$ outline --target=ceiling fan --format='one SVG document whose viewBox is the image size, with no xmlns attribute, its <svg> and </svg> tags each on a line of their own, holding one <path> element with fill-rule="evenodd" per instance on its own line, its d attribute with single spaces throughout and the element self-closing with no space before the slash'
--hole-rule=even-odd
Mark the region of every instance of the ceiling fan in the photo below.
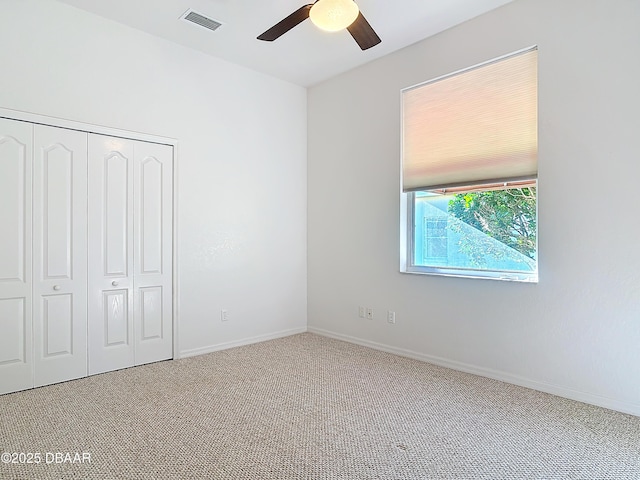
<svg viewBox="0 0 640 480">
<path fill-rule="evenodd" d="M 342 30 L 346 28 L 363 51 L 380 43 L 380 38 L 362 14 L 353 0 L 317 0 L 312 4 L 304 5 L 257 37 L 257 39 L 265 41 L 273 41 L 308 18 L 320 29 L 331 32 Z"/>
</svg>

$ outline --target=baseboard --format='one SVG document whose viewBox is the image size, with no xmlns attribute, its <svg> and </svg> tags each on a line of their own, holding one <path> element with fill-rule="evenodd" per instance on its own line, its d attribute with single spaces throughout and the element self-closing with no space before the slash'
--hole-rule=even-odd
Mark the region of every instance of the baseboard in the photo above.
<svg viewBox="0 0 640 480">
<path fill-rule="evenodd" d="M 367 347 L 386 352 L 463 372 L 481 376 L 547 393 L 593 405 L 640 417 L 640 405 L 616 400 L 610 398 L 583 392 L 556 385 L 538 381 L 496 370 L 480 367 L 435 356 L 419 353 L 411 350 L 394 347 L 387 345 L 333 332 L 315 327 L 308 327 L 308 332 Z"/>
<path fill-rule="evenodd" d="M 300 327 L 298 328 L 284 330 L 268 334 L 244 338 L 239 340 L 203 347 L 181 351 L 176 358 L 185 358 L 210 353 L 227 349 L 261 342 L 285 337 L 306 332 L 308 327 Z"/>
</svg>

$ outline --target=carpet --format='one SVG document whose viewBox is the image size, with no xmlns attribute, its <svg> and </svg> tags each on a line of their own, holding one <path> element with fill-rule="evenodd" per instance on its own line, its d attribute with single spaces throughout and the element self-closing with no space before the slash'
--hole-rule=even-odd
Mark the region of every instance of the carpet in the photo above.
<svg viewBox="0 0 640 480">
<path fill-rule="evenodd" d="M 164 479 L 581 479 L 640 480 L 640 418 L 316 335 L 306 333 L 186 359 L 156 363 L 21 392 L 0 396 L 0 449 L 4 463 L 0 463 L 0 479 Z"/>
</svg>

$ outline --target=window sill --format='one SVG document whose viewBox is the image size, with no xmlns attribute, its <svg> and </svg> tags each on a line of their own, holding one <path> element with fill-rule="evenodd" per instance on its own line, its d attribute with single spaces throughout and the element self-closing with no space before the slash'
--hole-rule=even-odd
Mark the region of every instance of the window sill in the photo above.
<svg viewBox="0 0 640 480">
<path fill-rule="evenodd" d="M 494 280 L 515 282 L 528 283 L 538 283 L 538 273 L 515 272 L 501 271 L 493 271 L 466 269 L 445 268 L 416 266 L 409 266 L 405 268 L 401 268 L 401 273 L 417 274 L 422 275 L 429 275 L 451 277 Z"/>
</svg>

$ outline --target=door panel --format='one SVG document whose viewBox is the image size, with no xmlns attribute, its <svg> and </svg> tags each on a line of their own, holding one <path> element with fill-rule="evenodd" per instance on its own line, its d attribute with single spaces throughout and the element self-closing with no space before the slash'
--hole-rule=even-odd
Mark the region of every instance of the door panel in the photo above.
<svg viewBox="0 0 640 480">
<path fill-rule="evenodd" d="M 131 237 L 130 222 L 132 216 L 128 185 L 131 185 L 130 170 L 131 158 L 126 158 L 119 152 L 111 152 L 104 159 L 104 187 L 105 200 L 102 204 L 101 216 L 104 220 L 104 249 L 105 259 L 104 276 L 127 277 L 129 270 L 129 256 L 132 252 L 129 247 L 129 241 Z"/>
<path fill-rule="evenodd" d="M 2 319 L 2 336 L 0 336 L 0 366 L 8 366 L 16 364 L 23 364 L 27 361 L 26 350 L 27 337 L 25 299 L 23 298 L 12 298 L 10 299 L 0 299 L 0 319 Z"/>
<path fill-rule="evenodd" d="M 158 339 L 162 339 L 164 334 L 163 329 L 163 306 L 162 302 L 163 296 L 163 290 L 161 286 L 159 287 L 144 287 L 139 289 L 141 318 L 141 331 L 140 340 L 141 342 Z"/>
<path fill-rule="evenodd" d="M 73 294 L 56 295 L 42 296 L 42 307 L 41 311 L 43 319 L 44 333 L 44 339 L 43 358 L 65 355 L 73 355 L 74 351 L 73 332 L 74 321 L 73 314 Z"/>
<path fill-rule="evenodd" d="M 33 327 L 35 374 L 35 387 L 87 376 L 86 278 L 87 263 L 86 217 L 87 133 L 40 125 L 35 125 L 34 130 L 33 211 L 34 215 L 33 234 L 33 260 L 34 282 Z"/>
<path fill-rule="evenodd" d="M 43 279 L 71 279 L 72 231 L 73 207 L 73 173 L 74 153 L 59 142 L 46 147 L 38 145 L 41 149 L 42 172 L 38 172 L 42 177 L 41 194 L 43 222 Z M 82 146 L 86 151 L 85 141 L 81 138 L 86 134 L 80 134 Z M 42 127 L 38 127 L 36 133 L 36 142 L 38 137 Z M 86 158 L 86 153 L 80 152 L 82 156 Z"/>
<path fill-rule="evenodd" d="M 155 157 L 145 157 L 139 167 L 140 176 L 139 180 L 140 196 L 139 212 L 140 232 L 140 273 L 147 274 L 162 274 L 162 258 L 163 242 L 162 232 L 163 224 L 163 171 L 166 167 Z"/>
<path fill-rule="evenodd" d="M 172 309 L 172 210 L 173 149 L 169 146 L 140 142 L 135 142 L 135 186 L 134 190 L 135 206 L 135 266 L 134 271 L 135 321 L 135 361 L 136 365 L 173 358 Z"/>
<path fill-rule="evenodd" d="M 113 290 L 103 292 L 103 301 L 104 311 L 103 315 L 104 323 L 103 327 L 106 335 L 105 340 L 105 347 L 115 347 L 119 346 L 128 347 L 131 343 L 129 340 L 129 332 L 131 329 L 130 318 L 128 306 L 128 290 Z"/>
<path fill-rule="evenodd" d="M 32 342 L 32 298 L 31 287 L 32 249 L 30 244 L 32 216 L 32 124 L 0 118 L 0 223 L 2 230 L 0 237 L 0 394 L 33 387 Z"/>
<path fill-rule="evenodd" d="M 25 282 L 27 247 L 25 235 L 28 212 L 27 184 L 26 171 L 28 160 L 26 156 L 28 145 L 15 136 L 5 134 L 0 137 L 0 177 L 3 181 L 0 193 L 0 223 L 3 227 L 2 249 L 0 249 L 0 282 Z M 4 126 L 5 119 L 0 126 Z M 30 131 L 25 133 L 30 136 Z"/>
<path fill-rule="evenodd" d="M 89 159 L 88 182 L 90 195 L 88 205 L 89 220 L 88 227 L 89 249 L 89 300 L 88 309 L 89 331 L 89 375 L 134 365 L 133 258 L 134 249 L 133 236 L 133 204 L 134 142 L 126 139 L 89 134 Z"/>
</svg>

